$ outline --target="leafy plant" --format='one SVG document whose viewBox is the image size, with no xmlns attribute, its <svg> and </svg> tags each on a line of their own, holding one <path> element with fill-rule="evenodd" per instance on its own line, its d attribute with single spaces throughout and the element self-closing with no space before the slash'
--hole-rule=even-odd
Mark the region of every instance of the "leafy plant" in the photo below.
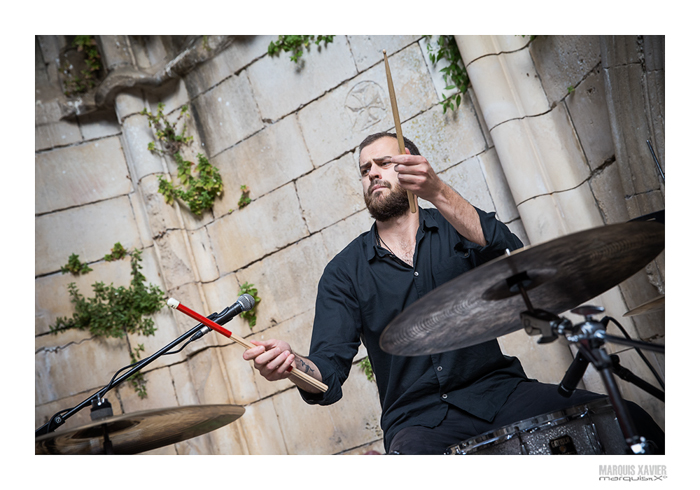
<svg viewBox="0 0 700 490">
<path fill-rule="evenodd" d="M 86 263 L 82 263 L 79 259 L 79 255 L 75 254 L 71 254 L 68 259 L 68 263 L 61 267 L 61 272 L 65 274 L 65 273 L 70 272 L 76 275 L 85 274 L 93 270 Z"/>
<path fill-rule="evenodd" d="M 67 79 L 64 83 L 64 93 L 68 96 L 70 96 L 86 92 L 97 84 L 99 75 L 102 70 L 101 58 L 97 47 L 97 43 L 93 36 L 75 36 L 71 46 L 76 47 L 78 52 L 83 54 L 82 60 L 85 64 L 86 68 L 80 70 L 79 74 L 76 75 L 72 73 L 73 68 L 69 62 L 66 62 L 64 69 Z"/>
<path fill-rule="evenodd" d="M 319 46 L 322 41 L 326 45 L 333 41 L 334 35 L 325 36 L 321 35 L 317 36 L 311 35 L 280 35 L 277 41 L 272 41 L 268 47 L 268 54 L 271 56 L 278 55 L 281 51 L 293 53 L 289 58 L 296 63 L 302 57 L 304 48 L 308 51 L 312 42 Z"/>
<path fill-rule="evenodd" d="M 251 330 L 256 324 L 257 319 L 256 314 L 258 305 L 261 300 L 258 296 L 258 291 L 253 284 L 250 284 L 246 281 L 240 288 L 238 295 L 248 294 L 252 296 L 255 300 L 255 304 L 253 308 L 240 314 L 241 318 L 247 321 Z"/>
<path fill-rule="evenodd" d="M 360 368 L 364 373 L 369 381 L 373 381 L 375 380 L 373 370 L 370 361 L 369 362 L 369 357 L 365 357 L 359 362 L 359 366 Z"/>
<path fill-rule="evenodd" d="M 124 257 L 128 254 L 127 250 L 122 246 L 120 242 L 117 242 L 111 250 L 112 253 L 104 256 L 104 260 L 109 261 L 115 261 L 120 259 Z"/>
<path fill-rule="evenodd" d="M 142 371 L 138 371 L 128 378 L 128 379 L 139 397 L 142 399 L 147 397 L 146 386 L 146 381 L 144 375 Z M 139 353 L 145 351 L 143 344 L 138 344 L 137 347 L 130 351 L 130 355 L 132 364 L 135 364 L 141 357 Z"/>
<path fill-rule="evenodd" d="M 177 128 L 178 124 L 183 117 L 189 117 L 187 105 L 183 106 L 176 120 L 172 124 L 163 113 L 164 103 L 158 103 L 158 112 L 154 115 L 144 108 L 141 114 L 148 116 L 149 126 L 155 129 L 156 138 L 162 149 L 158 148 L 155 141 L 148 144 L 148 150 L 165 155 L 171 156 L 177 164 L 177 176 L 182 186 L 177 186 L 159 175 L 159 193 L 163 194 L 167 204 L 172 205 L 176 198 L 186 203 L 191 211 L 197 216 L 201 216 L 202 212 L 213 207 L 215 198 L 221 196 L 223 189 L 223 182 L 218 169 L 210 163 L 202 153 L 197 154 L 198 165 L 184 159 L 181 153 L 183 146 L 191 144 L 193 137 L 185 135 L 187 127 L 185 119 L 179 132 Z M 194 165 L 195 174 L 191 171 Z"/>
<path fill-rule="evenodd" d="M 435 65 L 440 60 L 445 59 L 449 64 L 440 70 L 443 74 L 443 79 L 446 85 L 444 90 L 451 90 L 456 88 L 460 91 L 456 96 L 453 103 L 452 97 L 447 98 L 443 92 L 442 96 L 443 100 L 441 103 L 444 114 L 448 107 L 454 111 L 459 107 L 462 98 L 462 94 L 466 93 L 469 83 L 468 75 L 464 65 L 454 36 L 439 35 L 437 40 L 438 50 L 434 52 L 434 47 L 429 43 L 427 43 L 427 48 L 431 62 Z M 429 38 L 433 36 L 426 36 Z"/>
<path fill-rule="evenodd" d="M 238 203 L 239 210 L 251 203 L 251 198 L 249 197 L 250 193 L 250 191 L 247 187 L 246 185 L 241 185 L 240 189 L 241 189 L 242 193 Z"/>
</svg>

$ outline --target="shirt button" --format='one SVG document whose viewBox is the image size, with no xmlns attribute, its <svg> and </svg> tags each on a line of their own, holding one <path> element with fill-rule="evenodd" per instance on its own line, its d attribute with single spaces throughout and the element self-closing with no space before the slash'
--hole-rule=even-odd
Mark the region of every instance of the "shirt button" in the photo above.
<svg viewBox="0 0 700 490">
<path fill-rule="evenodd" d="M 442 394 L 442 398 L 445 399 L 447 399 L 448 395 L 446 394 Z"/>
<path fill-rule="evenodd" d="M 414 273 L 414 276 L 419 276 L 419 274 L 416 270 Z"/>
<path fill-rule="evenodd" d="M 438 366 L 437 369 L 438 373 L 439 372 L 443 370 L 442 366 Z"/>
</svg>

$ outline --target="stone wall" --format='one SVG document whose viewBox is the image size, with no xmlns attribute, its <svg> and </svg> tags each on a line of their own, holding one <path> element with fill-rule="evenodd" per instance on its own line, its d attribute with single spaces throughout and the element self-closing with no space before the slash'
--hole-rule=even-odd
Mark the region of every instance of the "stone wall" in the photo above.
<svg viewBox="0 0 700 490">
<path fill-rule="evenodd" d="M 48 329 L 57 317 L 73 314 L 66 287 L 73 280 L 86 296 L 93 282 L 129 284 L 129 264 L 101 259 L 118 240 L 128 249 L 143 249 L 145 277 L 184 304 L 206 315 L 232 304 L 243 282 L 255 283 L 261 299 L 254 328 L 235 317 L 226 328 L 248 339 L 282 338 L 303 354 L 309 347 L 317 282 L 328 261 L 372 222 L 364 206 L 357 167 L 357 145 L 368 134 L 394 128 L 381 51 L 387 49 L 405 135 L 413 140 L 443 178 L 476 206 L 496 213 L 526 244 L 538 242 L 520 216 L 533 198 L 522 199 L 501 162 L 508 149 L 495 144 L 488 97 L 471 89 L 457 110 L 444 112 L 439 102 L 444 84 L 439 69 L 429 62 L 425 38 L 418 36 L 337 36 L 332 44 L 306 52 L 299 63 L 266 54 L 272 36 L 209 36 L 207 40 L 159 36 L 100 36 L 104 64 L 114 73 L 128 73 L 137 83 L 119 85 L 84 108 L 68 104 L 59 87 L 57 57 L 69 39 L 64 36 L 38 36 L 36 50 L 35 353 L 36 428 L 59 410 L 72 407 L 106 384 L 116 370 L 129 364 L 129 347 L 142 342 L 150 355 L 196 324 L 182 314 L 164 309 L 155 316 L 157 335 L 106 341 L 75 330 L 52 335 Z M 246 407 L 241 419 L 212 433 L 150 452 L 160 454 L 354 454 L 383 449 L 377 389 L 356 364 L 367 354 L 361 346 L 340 402 L 325 408 L 305 405 L 290 382 L 267 383 L 241 356 L 244 349 L 214 332 L 177 355 L 163 357 L 145 370 L 148 397 L 141 400 L 127 383 L 108 395 L 116 414 L 182 405 L 228 403 Z M 514 51 L 530 57 L 547 95 L 542 99 L 547 125 L 557 132 L 573 120 L 572 146 L 584 153 L 586 170 L 577 178 L 593 189 L 594 205 L 619 221 L 624 200 L 608 118 L 598 38 L 546 37 L 531 43 L 513 35 Z M 200 151 L 221 171 L 225 191 L 212 210 L 197 218 L 183 205 L 168 206 L 157 191 L 159 175 L 176 176 L 175 163 L 146 150 L 154 135 L 141 109 L 154 111 L 161 101 L 173 119 L 185 104 L 191 109 L 190 133 L 195 140 L 184 156 L 192 161 Z M 520 356 L 529 374 L 557 383 L 571 360 L 571 352 L 553 354 L 514 333 L 502 342 L 505 352 Z M 59 272 L 72 252 L 91 265 L 93 272 L 77 277 Z M 241 184 L 251 189 L 252 204 L 238 210 Z M 66 429 L 89 422 L 87 409 L 67 421 Z M 663 323 L 652 334 L 663 341 Z M 472 73 L 477 66 L 462 54 Z M 662 406 L 653 415 L 663 423 Z"/>
</svg>

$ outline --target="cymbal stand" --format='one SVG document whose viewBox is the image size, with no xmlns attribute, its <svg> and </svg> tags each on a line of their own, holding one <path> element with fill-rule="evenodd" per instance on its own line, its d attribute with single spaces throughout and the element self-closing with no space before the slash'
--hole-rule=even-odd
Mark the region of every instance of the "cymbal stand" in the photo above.
<svg viewBox="0 0 700 490">
<path fill-rule="evenodd" d="M 606 341 L 616 342 L 620 338 L 626 346 L 632 343 L 643 348 L 649 348 L 648 344 L 641 342 L 631 341 L 606 334 L 604 324 L 593 319 L 593 315 L 604 311 L 603 307 L 591 306 L 582 306 L 571 311 L 585 316 L 585 322 L 575 325 L 569 320 L 546 311 L 533 308 L 525 287 L 520 280 L 516 285 L 522 295 L 528 310 L 520 314 L 521 321 L 527 333 L 532 336 L 541 335 L 538 343 L 549 343 L 557 339 L 561 335 L 565 335 L 569 342 L 576 343 L 579 347 L 579 351 L 596 369 L 600 374 L 627 445 L 633 454 L 644 454 L 651 453 L 651 447 L 648 441 L 638 434 L 614 377 L 613 372 L 614 363 L 603 347 Z M 664 346 L 655 346 L 654 350 Z"/>
</svg>

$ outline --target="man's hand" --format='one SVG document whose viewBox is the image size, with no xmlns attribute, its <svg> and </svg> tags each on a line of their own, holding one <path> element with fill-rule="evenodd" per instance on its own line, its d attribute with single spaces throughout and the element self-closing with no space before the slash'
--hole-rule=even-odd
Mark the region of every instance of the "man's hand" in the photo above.
<svg viewBox="0 0 700 490">
<path fill-rule="evenodd" d="M 417 196 L 432 203 L 436 200 L 446 185 L 437 175 L 432 167 L 425 157 L 418 155 L 411 155 L 406 148 L 406 155 L 398 155 L 391 158 L 391 162 L 396 164 L 394 168 L 398 175 L 398 180 L 402 188 L 413 193 Z"/>
<path fill-rule="evenodd" d="M 251 341 L 256 347 L 246 350 L 243 354 L 244 360 L 253 360 L 255 369 L 259 371 L 263 377 L 269 381 L 273 381 L 288 378 L 290 369 L 295 359 L 294 355 L 289 344 L 283 341 L 274 339 L 263 341 Z"/>
</svg>

